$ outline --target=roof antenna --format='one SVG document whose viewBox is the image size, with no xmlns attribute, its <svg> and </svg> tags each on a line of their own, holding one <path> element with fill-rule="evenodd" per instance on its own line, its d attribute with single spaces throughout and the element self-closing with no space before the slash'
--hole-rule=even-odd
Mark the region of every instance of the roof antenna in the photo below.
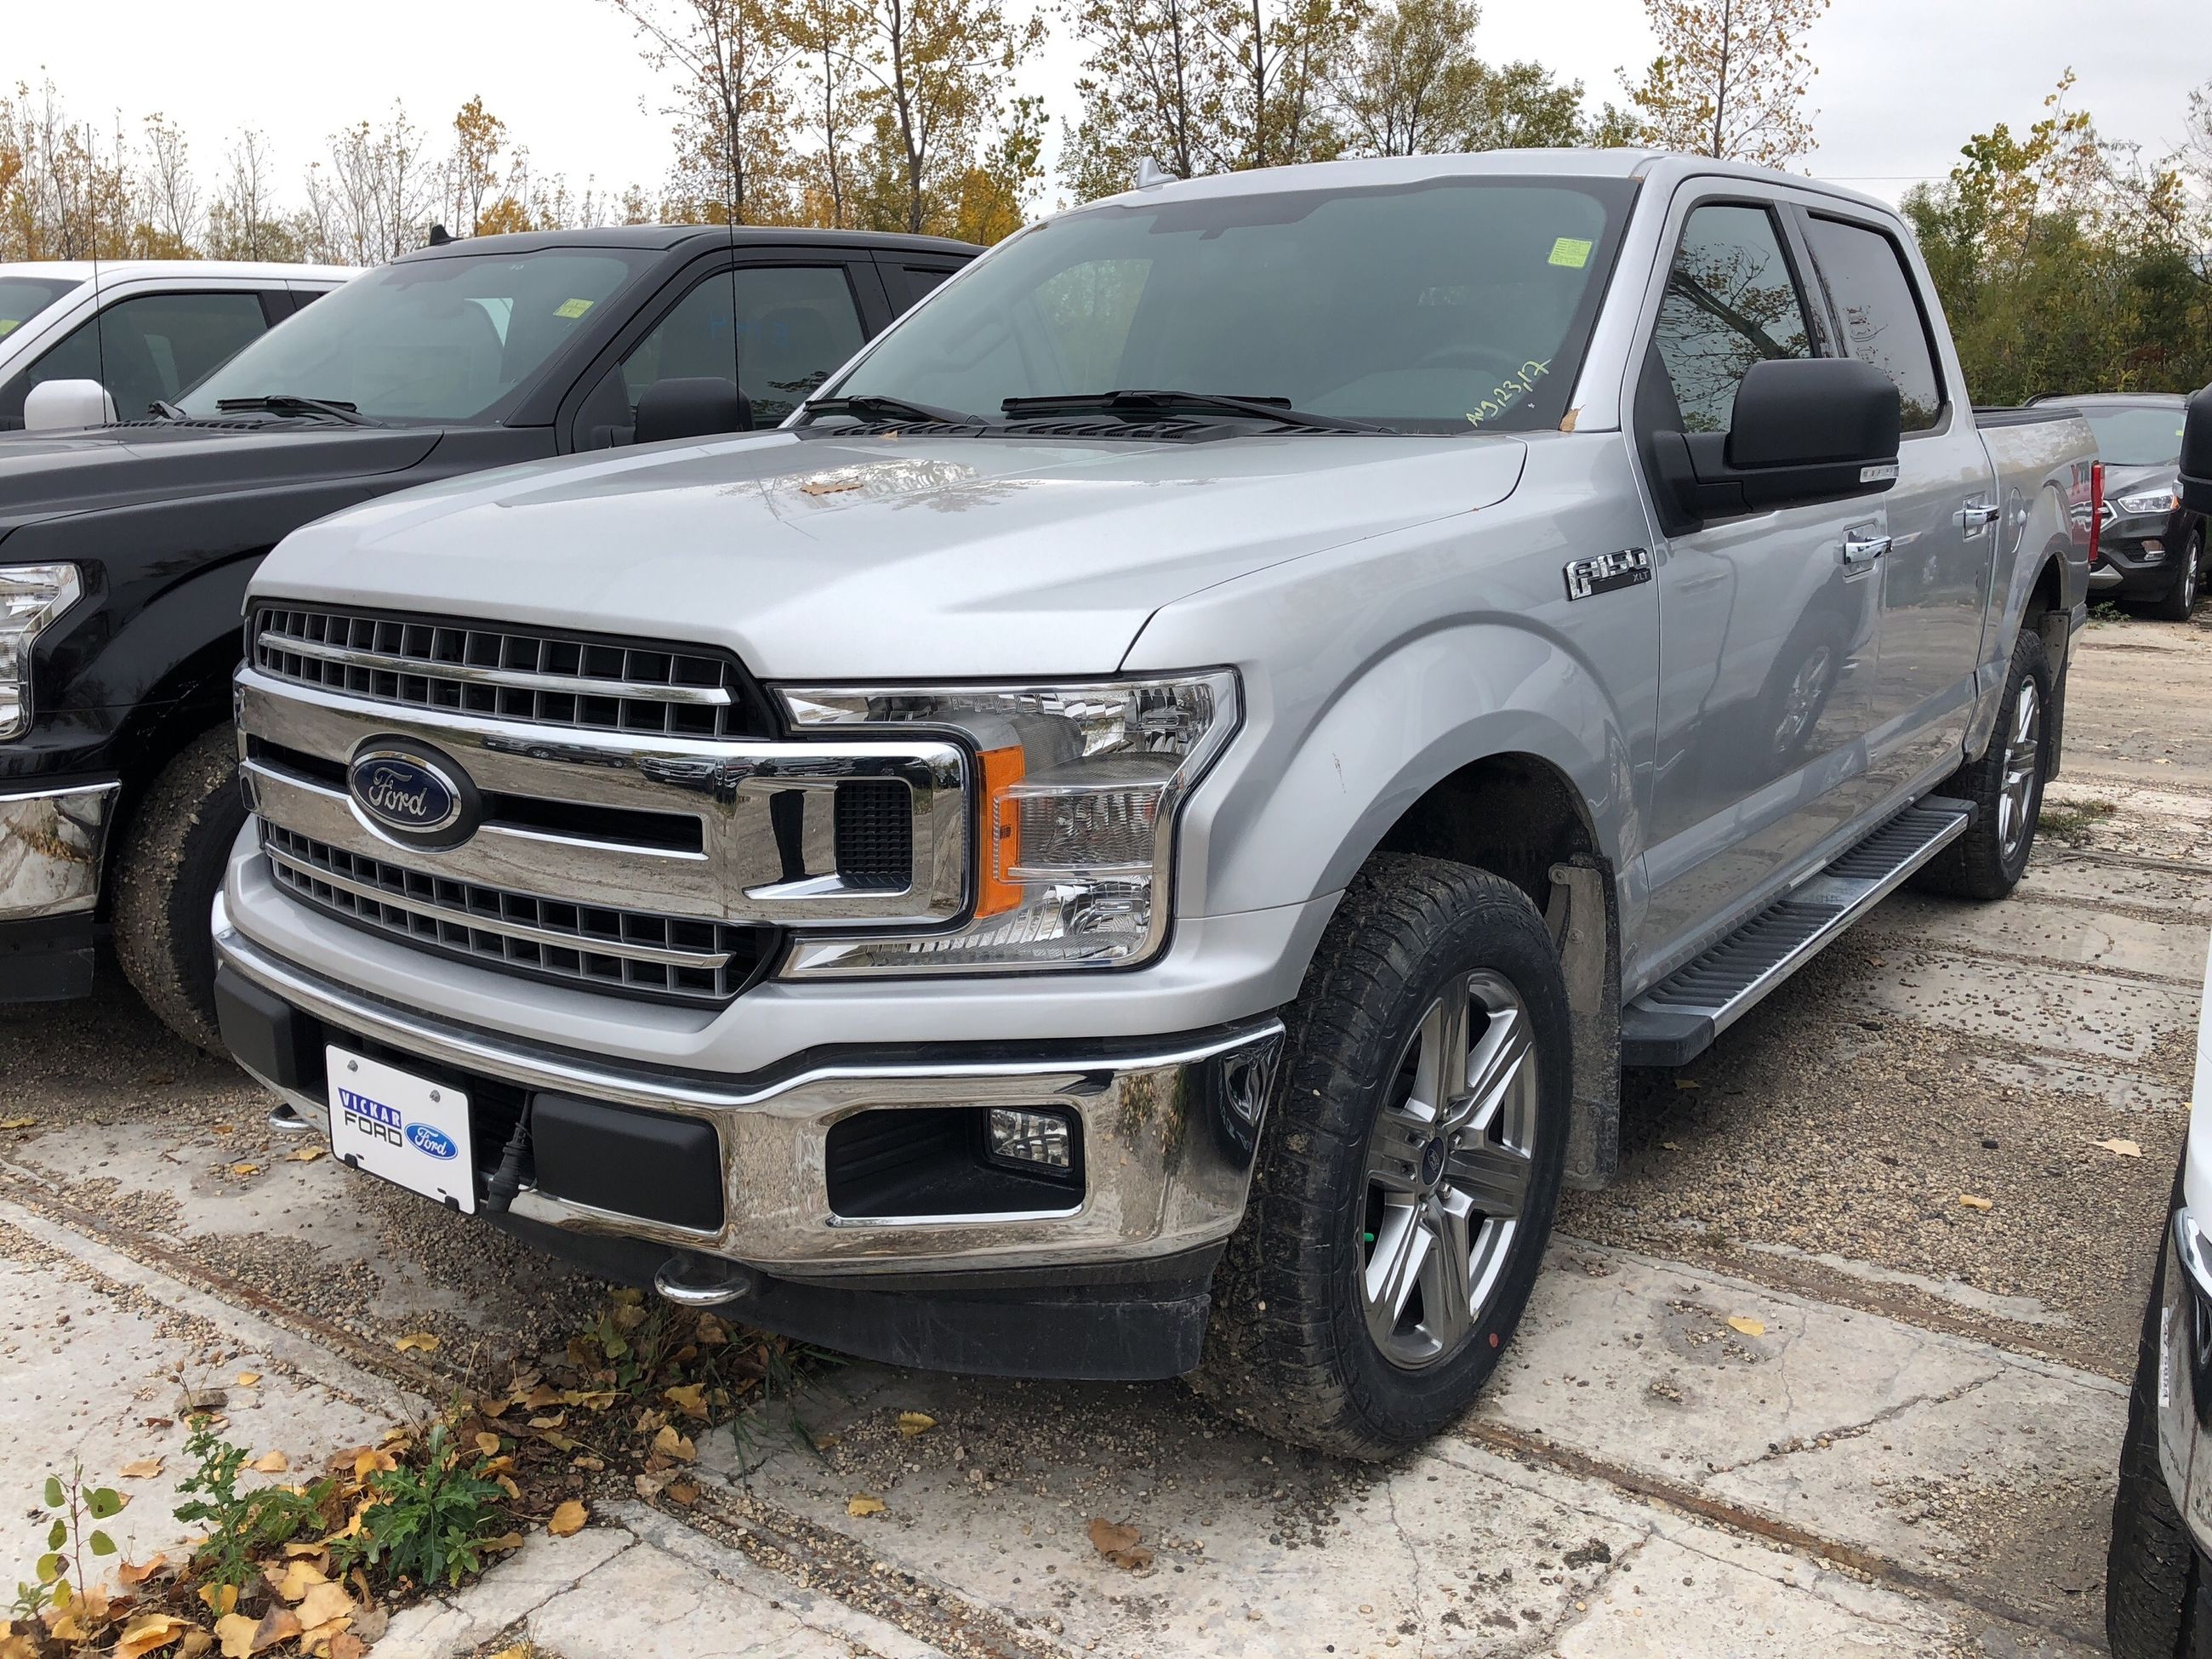
<svg viewBox="0 0 2212 1659">
<path fill-rule="evenodd" d="M 1156 188 L 1170 181 L 1171 175 L 1165 172 L 1153 156 L 1146 155 L 1139 158 L 1133 188 L 1142 191 Z"/>
<path fill-rule="evenodd" d="M 104 310 L 98 235 L 97 191 L 89 197 L 90 242 L 94 275 L 94 332 L 99 383 L 104 394 L 104 411 L 113 411 L 115 420 L 121 419 L 119 411 L 116 411 L 112 392 L 106 387 L 104 345 Z"/>
<path fill-rule="evenodd" d="M 455 240 L 442 223 L 434 223 L 429 229 L 426 246 L 432 247 L 441 247 L 448 245 Z"/>
</svg>

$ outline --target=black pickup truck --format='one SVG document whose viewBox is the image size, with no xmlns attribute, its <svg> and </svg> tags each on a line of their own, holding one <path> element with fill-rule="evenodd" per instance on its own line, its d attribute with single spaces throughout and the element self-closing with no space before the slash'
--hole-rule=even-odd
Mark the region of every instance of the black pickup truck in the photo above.
<svg viewBox="0 0 2212 1659">
<path fill-rule="evenodd" d="M 276 327 L 154 417 L 82 431 L 0 439 L 0 1002 L 58 1000 L 88 992 L 99 936 L 110 931 L 124 973 L 156 1012 L 188 1040 L 216 1049 L 208 917 L 224 857 L 241 823 L 228 684 L 240 651 L 241 599 L 259 558 L 291 530 L 326 514 L 410 486 L 586 449 L 772 426 L 889 321 L 981 251 L 942 239 L 785 229 L 634 227 L 447 241 L 366 275 Z"/>
</svg>

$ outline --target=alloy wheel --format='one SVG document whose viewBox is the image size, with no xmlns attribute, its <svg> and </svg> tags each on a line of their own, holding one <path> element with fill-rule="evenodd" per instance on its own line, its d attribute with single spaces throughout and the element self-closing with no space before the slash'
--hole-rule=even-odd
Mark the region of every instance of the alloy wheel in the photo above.
<svg viewBox="0 0 2212 1659">
<path fill-rule="evenodd" d="M 2023 678 L 2019 687 L 2007 739 L 1997 801 L 1997 834 L 2001 855 L 2009 865 L 2028 834 L 2041 757 L 2042 703 L 2037 683 L 2032 678 Z"/>
</svg>

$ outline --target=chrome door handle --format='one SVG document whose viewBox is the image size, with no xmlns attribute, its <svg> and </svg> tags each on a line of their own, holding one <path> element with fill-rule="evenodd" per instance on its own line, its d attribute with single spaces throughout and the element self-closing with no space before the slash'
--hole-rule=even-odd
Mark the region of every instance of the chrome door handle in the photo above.
<svg viewBox="0 0 2212 1659">
<path fill-rule="evenodd" d="M 1969 535 L 1977 534 L 2001 518 L 2003 511 L 1999 505 L 1974 501 L 1966 504 L 1957 515 L 1958 520 Z"/>
<path fill-rule="evenodd" d="M 1891 550 L 1893 538 L 1886 534 L 1869 534 L 1856 531 L 1846 533 L 1842 543 L 1842 559 L 1846 565 L 1868 563 L 1881 556 Z"/>
</svg>

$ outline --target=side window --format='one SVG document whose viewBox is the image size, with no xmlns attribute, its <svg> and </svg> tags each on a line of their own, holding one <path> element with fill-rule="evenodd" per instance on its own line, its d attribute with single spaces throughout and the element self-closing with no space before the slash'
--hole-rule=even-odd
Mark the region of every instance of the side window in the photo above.
<svg viewBox="0 0 2212 1659">
<path fill-rule="evenodd" d="M 842 266 L 797 267 L 757 266 L 719 274 L 696 285 L 633 350 L 618 370 L 632 412 L 641 392 L 659 380 L 732 374 L 751 403 L 757 428 L 775 426 L 864 343 L 865 335 L 848 280 Z"/>
<path fill-rule="evenodd" d="M 911 308 L 954 273 L 951 268 L 908 264 L 902 267 L 905 283 L 906 296 L 903 308 Z"/>
<path fill-rule="evenodd" d="M 259 298 L 251 292 L 150 295 L 118 301 L 72 331 L 29 368 L 25 389 L 54 379 L 97 380 L 107 386 L 121 419 L 143 418 L 156 399 L 171 402 L 264 332 L 267 325 Z"/>
<path fill-rule="evenodd" d="M 1929 429 L 1939 421 L 1944 398 L 1926 324 L 1899 249 L 1887 234 L 1868 227 L 1815 216 L 1810 219 L 1808 235 L 1823 287 L 1843 325 L 1844 347 L 1851 355 L 1884 372 L 1899 388 L 1904 431 Z"/>
<path fill-rule="evenodd" d="M 1729 428 L 1737 386 L 1752 363 L 1765 359 L 1808 357 L 1812 353 L 1806 317 L 1773 217 L 1765 209 L 1736 204 L 1715 204 L 1696 208 L 1688 216 L 1662 301 L 1653 344 L 1670 380 L 1686 433 L 1719 433 Z"/>
</svg>

